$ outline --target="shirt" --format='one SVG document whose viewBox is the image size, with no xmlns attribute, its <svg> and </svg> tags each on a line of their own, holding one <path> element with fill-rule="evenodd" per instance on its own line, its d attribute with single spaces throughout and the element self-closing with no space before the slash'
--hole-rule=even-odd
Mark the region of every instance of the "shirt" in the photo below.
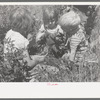
<svg viewBox="0 0 100 100">
<path fill-rule="evenodd" d="M 47 43 L 49 45 L 54 44 L 54 39 L 57 35 L 62 34 L 63 34 L 63 30 L 61 29 L 60 25 L 57 25 L 57 27 L 53 29 L 45 29 L 44 25 L 41 25 L 41 28 L 39 29 L 39 33 L 37 34 L 36 39 L 37 41 L 42 39 L 40 38 L 42 37 L 46 37 Z M 48 39 L 47 36 L 47 31 L 49 34 Z"/>
<path fill-rule="evenodd" d="M 71 50 L 76 50 L 77 46 L 83 41 L 85 41 L 85 36 L 84 32 L 81 28 L 73 35 L 72 36 L 70 39 L 70 46 Z"/>
<path fill-rule="evenodd" d="M 13 52 L 17 49 L 26 49 L 29 43 L 29 41 L 22 35 L 18 32 L 16 32 L 11 29 L 11 30 L 8 31 L 5 37 L 4 48 L 4 53 L 7 53 L 9 50 L 9 52 Z M 14 49 L 11 49 L 12 48 Z"/>
<path fill-rule="evenodd" d="M 45 29 L 44 24 L 42 24 L 40 29 L 38 30 L 42 32 L 44 31 L 48 31 L 49 33 L 53 34 L 59 31 L 59 32 L 63 34 L 63 30 L 61 29 L 60 25 L 57 25 L 57 27 L 53 29 Z"/>
<path fill-rule="evenodd" d="M 87 44 L 85 43 L 86 41 L 84 30 L 80 27 L 79 26 L 79 30 L 73 35 L 68 39 L 70 44 L 70 51 L 71 49 L 70 56 L 70 60 L 73 61 L 75 56 L 77 47 L 81 45 L 79 44 L 82 44 L 82 42 L 86 44 L 85 45 Z M 66 44 L 67 44 L 67 43 L 66 42 Z"/>
</svg>

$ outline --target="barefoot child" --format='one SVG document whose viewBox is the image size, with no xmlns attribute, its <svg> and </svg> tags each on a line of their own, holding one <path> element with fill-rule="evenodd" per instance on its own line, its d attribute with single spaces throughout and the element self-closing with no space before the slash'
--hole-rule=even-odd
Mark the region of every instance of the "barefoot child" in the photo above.
<svg viewBox="0 0 100 100">
<path fill-rule="evenodd" d="M 12 48 L 10 47 L 10 43 L 6 42 L 8 41 L 4 42 L 4 53 L 7 54 L 9 52 L 13 52 L 13 54 L 16 50 L 20 49 L 19 50 L 23 49 L 23 54 L 21 55 L 26 56 L 22 59 L 26 62 L 27 62 L 27 65 L 31 68 L 32 68 L 37 64 L 43 61 L 44 61 L 45 56 L 36 55 L 32 56 L 32 59 L 30 56 L 28 52 L 28 50 L 29 40 L 27 38 L 30 32 L 31 33 L 33 31 L 34 27 L 34 21 L 30 13 L 27 9 L 23 8 L 18 8 L 14 9 L 11 13 L 10 18 L 9 17 L 10 21 L 11 29 L 6 33 L 5 40 L 9 40 L 13 42 L 13 44 L 14 48 Z"/>
</svg>

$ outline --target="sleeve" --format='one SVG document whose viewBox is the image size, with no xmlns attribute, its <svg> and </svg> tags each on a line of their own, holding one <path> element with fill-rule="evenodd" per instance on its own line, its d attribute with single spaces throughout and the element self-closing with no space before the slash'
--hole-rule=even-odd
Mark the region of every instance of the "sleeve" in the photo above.
<svg viewBox="0 0 100 100">
<path fill-rule="evenodd" d="M 39 30 L 39 31 L 43 32 L 45 30 L 44 25 L 45 24 L 42 24 Z"/>
<path fill-rule="evenodd" d="M 44 25 L 42 25 L 40 29 L 39 30 L 39 31 L 36 36 L 36 42 L 41 41 L 41 38 L 45 37 L 45 32 Z"/>
<path fill-rule="evenodd" d="M 83 32 L 84 31 L 79 30 L 81 31 L 79 31 L 71 37 L 70 45 L 71 49 L 76 49 L 77 47 L 81 42 L 82 41 L 86 40 L 85 39 L 85 36 Z"/>
<path fill-rule="evenodd" d="M 70 60 L 73 61 L 74 59 L 77 47 L 85 37 L 84 33 L 81 32 L 81 31 L 77 31 L 79 32 L 75 34 L 71 37 L 70 42 L 71 53 L 70 56 Z"/>
<path fill-rule="evenodd" d="M 19 49 L 27 49 L 27 47 L 29 43 L 29 42 L 25 37 L 20 34 L 16 34 L 15 38 L 14 36 L 15 44 L 14 42 L 15 46 L 16 47 Z"/>
<path fill-rule="evenodd" d="M 64 34 L 63 30 L 62 30 L 60 25 L 58 25 L 58 27 L 59 33 Z"/>
<path fill-rule="evenodd" d="M 4 53 L 7 53 L 8 51 L 13 52 L 17 49 L 27 49 L 27 47 L 29 43 L 29 41 L 19 33 L 17 32 L 10 31 L 8 35 L 7 33 L 7 36 L 5 38 L 6 42 L 4 42 Z M 10 34 L 10 32 L 11 32 L 11 33 Z M 12 50 L 12 48 L 13 48 L 13 49 Z"/>
</svg>

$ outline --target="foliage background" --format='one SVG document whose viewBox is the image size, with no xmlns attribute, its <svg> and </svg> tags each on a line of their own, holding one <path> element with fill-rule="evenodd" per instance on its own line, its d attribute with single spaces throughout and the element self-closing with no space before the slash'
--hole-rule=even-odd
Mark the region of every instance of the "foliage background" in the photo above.
<svg viewBox="0 0 100 100">
<path fill-rule="evenodd" d="M 17 59 L 16 59 L 21 53 L 21 51 L 17 52 L 17 54 L 13 55 L 12 54 L 8 54 L 9 58 L 10 61 L 14 61 L 9 63 L 11 64 L 9 68 L 7 65 L 3 60 L 3 40 L 7 31 L 10 29 L 9 19 L 10 11 L 11 13 L 13 9 L 17 7 L 24 7 L 30 10 L 31 14 L 36 18 L 36 29 L 34 34 L 36 34 L 42 22 L 42 6 L 39 5 L 35 6 L 35 5 L 26 6 L 10 5 L 0 5 L 0 82 L 29 82 L 27 81 L 36 82 L 86 82 L 99 81 L 100 77 L 100 70 L 99 65 L 95 63 L 91 63 L 85 62 L 83 61 L 77 64 L 76 63 L 72 64 L 67 63 L 69 62 L 63 63 L 61 59 L 57 59 L 52 56 L 49 55 L 47 58 L 47 59 L 46 63 L 35 66 L 34 69 L 31 70 L 27 69 L 27 65 L 22 63 L 19 63 Z M 86 21 L 86 16 L 82 16 L 86 14 L 87 13 L 82 13 L 82 12 L 78 10 L 83 21 Z M 62 8 L 63 7 L 59 5 L 58 7 L 57 4 L 55 7 L 59 12 Z M 96 52 L 94 52 L 98 55 L 99 51 L 100 52 L 97 47 L 96 49 L 95 47 Z M 92 31 L 92 35 L 91 37 L 89 33 L 89 35 L 92 40 L 93 40 L 94 34 Z M 90 20 L 89 24 L 90 23 L 94 25 L 92 21 Z M 99 20 L 98 25 L 100 25 L 100 21 Z M 92 26 L 88 26 L 89 29 Z M 98 35 L 98 31 L 96 35 L 97 37 Z M 87 53 L 87 57 L 89 55 L 91 55 Z M 48 7 L 48 4 L 47 6 L 43 6 L 44 7 Z M 95 27 L 98 29 L 99 29 L 99 27 Z M 72 67 L 71 71 L 70 68 L 70 67 Z M 35 45 L 34 42 L 33 45 Z M 92 56 L 91 58 L 93 58 Z M 93 11 L 92 12 L 93 14 Z M 100 59 L 100 56 L 99 57 Z"/>
</svg>

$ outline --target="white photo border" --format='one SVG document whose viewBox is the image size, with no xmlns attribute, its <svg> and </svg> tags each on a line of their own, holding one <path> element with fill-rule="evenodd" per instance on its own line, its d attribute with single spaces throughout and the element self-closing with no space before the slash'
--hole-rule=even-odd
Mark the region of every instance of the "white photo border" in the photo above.
<svg viewBox="0 0 100 100">
<path fill-rule="evenodd" d="M 1 82 L 0 85 L 0 98 L 100 98 L 100 92 L 99 94 L 100 87 L 100 83 L 98 82 L 83 82 L 79 83 L 75 82 L 74 83 L 68 82 L 69 83 L 63 82 L 54 82 L 47 84 L 49 83 L 45 82 L 40 83 L 42 82 L 30 83 L 26 82 L 20 83 L 21 82 L 15 83 L 17 82 L 13 83 L 9 82 L 10 83 L 5 83 Z M 0 5 L 67 5 L 65 4 L 70 5 L 100 5 L 100 2 L 1 2 Z M 52 85 L 52 84 L 56 84 L 57 85 Z"/>
</svg>

